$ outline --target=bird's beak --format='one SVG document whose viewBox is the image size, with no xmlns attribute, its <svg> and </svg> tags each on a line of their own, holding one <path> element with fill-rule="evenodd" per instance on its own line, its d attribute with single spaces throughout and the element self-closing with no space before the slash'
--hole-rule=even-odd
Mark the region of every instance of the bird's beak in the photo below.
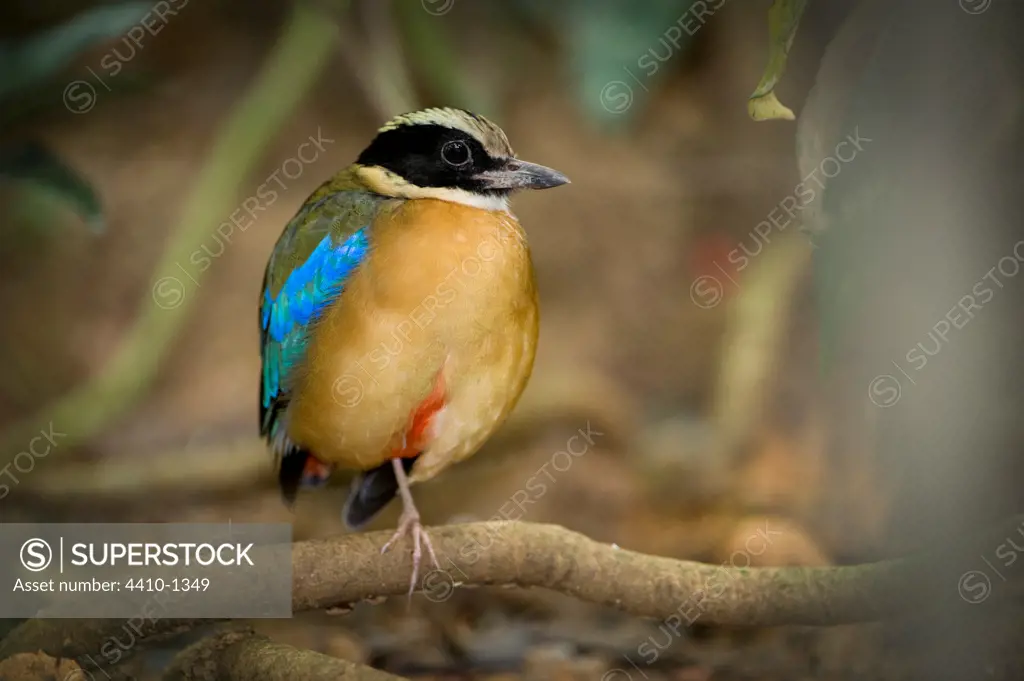
<svg viewBox="0 0 1024 681">
<path fill-rule="evenodd" d="M 512 158 L 506 161 L 498 168 L 478 173 L 475 177 L 482 182 L 487 189 L 505 190 L 528 189 L 546 189 L 570 183 L 570 179 L 556 170 L 540 165 Z"/>
</svg>

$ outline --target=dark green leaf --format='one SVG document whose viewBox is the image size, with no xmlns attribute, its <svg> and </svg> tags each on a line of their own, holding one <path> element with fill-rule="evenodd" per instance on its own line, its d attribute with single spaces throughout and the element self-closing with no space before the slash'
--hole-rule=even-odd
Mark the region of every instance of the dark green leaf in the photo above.
<svg viewBox="0 0 1024 681">
<path fill-rule="evenodd" d="M 104 227 L 102 209 L 99 199 L 90 184 L 73 169 L 67 165 L 42 143 L 35 141 L 27 141 L 0 148 L 0 182 L 26 184 L 43 191 L 58 202 L 69 204 L 82 218 L 93 231 L 100 232 Z"/>
<path fill-rule="evenodd" d="M 75 57 L 93 45 L 120 36 L 152 10 L 152 2 L 128 2 L 120 4 L 99 6 L 85 10 L 63 24 L 53 27 L 18 44 L 0 44 L 0 101 L 13 94 L 51 80 L 71 64 Z"/>
</svg>

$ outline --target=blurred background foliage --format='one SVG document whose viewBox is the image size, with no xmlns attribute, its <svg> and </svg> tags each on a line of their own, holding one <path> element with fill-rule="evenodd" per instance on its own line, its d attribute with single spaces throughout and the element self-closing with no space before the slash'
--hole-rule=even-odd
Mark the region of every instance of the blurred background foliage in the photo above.
<svg viewBox="0 0 1024 681">
<path fill-rule="evenodd" d="M 556 522 L 628 549 L 726 563 L 761 526 L 781 533 L 755 564 L 819 565 L 889 556 L 1016 508 L 1020 466 L 1014 422 L 1022 401 L 1014 382 L 1014 283 L 979 320 L 892 403 L 881 409 L 866 387 L 906 353 L 1005 250 L 1020 172 L 1022 51 L 1014 47 L 1020 7 L 965 0 L 937 8 L 926 2 L 768 0 L 320 0 L 313 2 L 12 0 L 0 6 L 0 358 L 0 467 L 43 427 L 62 433 L 56 450 L 17 475 L 0 507 L 3 521 L 293 521 L 297 539 L 338 534 L 345 480 L 302 498 L 293 516 L 281 506 L 256 424 L 258 355 L 255 312 L 263 266 L 280 230 L 311 190 L 357 155 L 384 118 L 423 106 L 462 106 L 497 120 L 522 156 L 563 170 L 574 182 L 563 191 L 517 197 L 515 207 L 531 239 L 542 296 L 541 346 L 534 378 L 509 422 L 479 455 L 417 492 L 428 523 L 491 518 L 582 427 L 602 432 L 598 442 L 524 511 L 523 520 Z M 348 618 L 309 617 L 260 625 L 279 639 L 408 674 L 517 673 L 533 678 L 599 678 L 658 628 L 547 594 L 467 593 L 406 615 L 403 604 L 360 608 Z M 663 652 L 650 678 L 853 678 L 860 670 L 877 679 L 903 668 L 878 652 L 889 634 L 875 630 L 712 635 L 696 626 Z M 766 222 L 846 136 L 859 131 L 872 142 L 786 224 Z M 246 229 L 222 227 L 310 139 L 324 139 L 322 153 L 287 180 Z M 916 641 L 891 654 L 921 654 L 917 670 L 961 670 L 930 650 L 960 650 L 947 638 L 912 627 Z M 964 444 L 968 432 L 992 452 L 986 459 Z M 160 658 L 144 657 L 132 673 L 151 675 Z M 394 508 L 375 527 L 395 522 Z"/>
<path fill-rule="evenodd" d="M 706 4 L 683 25 L 678 20 L 693 11 L 695 0 L 652 0 L 637 9 L 616 0 L 579 0 L 553 4 L 538 0 L 517 0 L 492 7 L 487 19 L 492 26 L 515 21 L 557 37 L 581 114 L 599 125 L 627 125 L 658 81 L 645 84 L 639 80 L 656 74 L 662 63 L 690 52 L 696 31 L 724 0 Z M 160 6 L 144 2 L 109 3 L 92 6 L 36 9 L 36 17 L 19 16 L 20 23 L 32 26 L 44 16 L 59 23 L 38 28 L 26 35 L 6 35 L 0 47 L 0 124 L 13 126 L 58 105 L 49 94 L 65 84 L 75 60 L 126 35 L 128 39 L 115 49 L 113 62 L 104 58 L 104 67 L 116 63 L 110 75 L 115 77 L 143 46 L 138 27 Z M 370 71 L 380 73 L 374 90 L 390 92 L 381 103 L 386 110 L 407 110 L 416 104 L 411 82 L 415 78 L 432 96 L 451 105 L 486 112 L 493 111 L 495 95 L 485 84 L 462 74 L 444 25 L 430 18 L 446 14 L 455 0 L 431 0 L 418 7 L 415 3 L 396 3 L 381 30 L 398 32 L 408 58 L 381 45 L 369 46 Z M 10 179 L 23 179 L 52 190 L 67 200 L 94 226 L 100 224 L 98 201 L 84 179 L 78 178 L 41 145 L 25 150 L 17 147 L 0 158 L 0 172 Z M 770 26 L 773 38 L 768 69 L 752 100 L 771 90 L 783 72 L 785 58 L 807 0 L 780 0 L 772 11 Z M 595 93 L 625 77 L 637 82 L 640 92 L 629 92 L 629 105 L 621 109 Z M 188 0 L 163 5 L 172 17 Z M 117 82 L 118 89 L 139 83 L 135 78 Z M 349 3 L 339 0 L 335 4 L 342 9 Z M 73 90 L 65 98 L 75 100 Z"/>
</svg>

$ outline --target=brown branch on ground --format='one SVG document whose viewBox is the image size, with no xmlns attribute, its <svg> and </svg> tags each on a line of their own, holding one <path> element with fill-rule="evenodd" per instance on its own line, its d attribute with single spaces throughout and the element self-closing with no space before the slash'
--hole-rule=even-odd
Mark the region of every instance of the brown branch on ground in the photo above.
<svg viewBox="0 0 1024 681">
<path fill-rule="evenodd" d="M 164 681 L 290 681 L 294 679 L 372 681 L 397 681 L 401 678 L 376 669 L 312 651 L 298 649 L 288 645 L 273 642 L 266 638 L 253 633 L 236 631 L 217 634 L 203 639 L 180 652 L 163 675 Z"/>
<path fill-rule="evenodd" d="M 42 653 L 20 653 L 0 661 L 0 681 L 59 681 L 63 679 L 72 679 L 82 674 L 81 669 L 75 661 L 55 658 Z"/>
<path fill-rule="evenodd" d="M 1019 517 L 995 534 L 981 534 L 972 540 L 971 551 L 951 551 L 856 566 L 815 568 L 797 567 L 765 568 L 728 567 L 645 555 L 599 543 L 558 526 L 516 522 L 453 525 L 429 529 L 443 568 L 426 572 L 420 586 L 425 596 L 435 602 L 448 599 L 456 588 L 486 585 L 509 585 L 547 588 L 590 602 L 611 606 L 636 615 L 671 620 L 678 626 L 695 623 L 751 627 L 786 625 L 836 625 L 874 620 L 961 602 L 960 578 L 1023 522 Z M 293 547 L 293 610 L 297 612 L 345 606 L 380 596 L 402 596 L 408 588 L 410 558 L 408 550 L 379 553 L 391 533 L 387 531 L 296 543 Z M 36 620 L 21 623 L 0 644 L 0 659 L 21 652 L 41 651 L 60 657 L 98 656 L 99 649 L 126 626 L 124 620 Z M 136 641 L 185 631 L 210 620 L 159 619 L 136 624 Z M 748 550 L 757 556 L 776 532 L 769 527 L 749 539 Z M 733 554 L 730 565 L 746 565 L 751 557 Z"/>
<path fill-rule="evenodd" d="M 77 659 L 91 657 L 95 660 L 104 659 L 100 649 L 109 648 L 112 641 L 132 637 L 133 641 L 145 640 L 150 641 L 175 636 L 210 623 L 210 619 L 158 619 L 130 622 L 123 619 L 30 619 L 17 626 L 0 643 L 0 660 L 19 653 L 42 651 L 54 657 Z M 135 651 L 121 651 L 124 657 Z"/>
</svg>

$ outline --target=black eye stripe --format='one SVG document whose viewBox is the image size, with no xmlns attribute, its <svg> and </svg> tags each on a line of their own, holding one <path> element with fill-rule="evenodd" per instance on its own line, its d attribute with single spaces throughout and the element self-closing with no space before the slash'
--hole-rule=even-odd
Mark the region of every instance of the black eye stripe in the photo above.
<svg viewBox="0 0 1024 681">
<path fill-rule="evenodd" d="M 473 177 L 477 173 L 497 167 L 501 162 L 489 156 L 480 142 L 466 132 L 438 125 L 407 125 L 378 134 L 368 147 L 360 155 L 356 162 L 362 165 L 383 167 L 397 174 L 407 181 L 417 186 L 458 188 L 482 193 L 483 189 Z"/>
</svg>

